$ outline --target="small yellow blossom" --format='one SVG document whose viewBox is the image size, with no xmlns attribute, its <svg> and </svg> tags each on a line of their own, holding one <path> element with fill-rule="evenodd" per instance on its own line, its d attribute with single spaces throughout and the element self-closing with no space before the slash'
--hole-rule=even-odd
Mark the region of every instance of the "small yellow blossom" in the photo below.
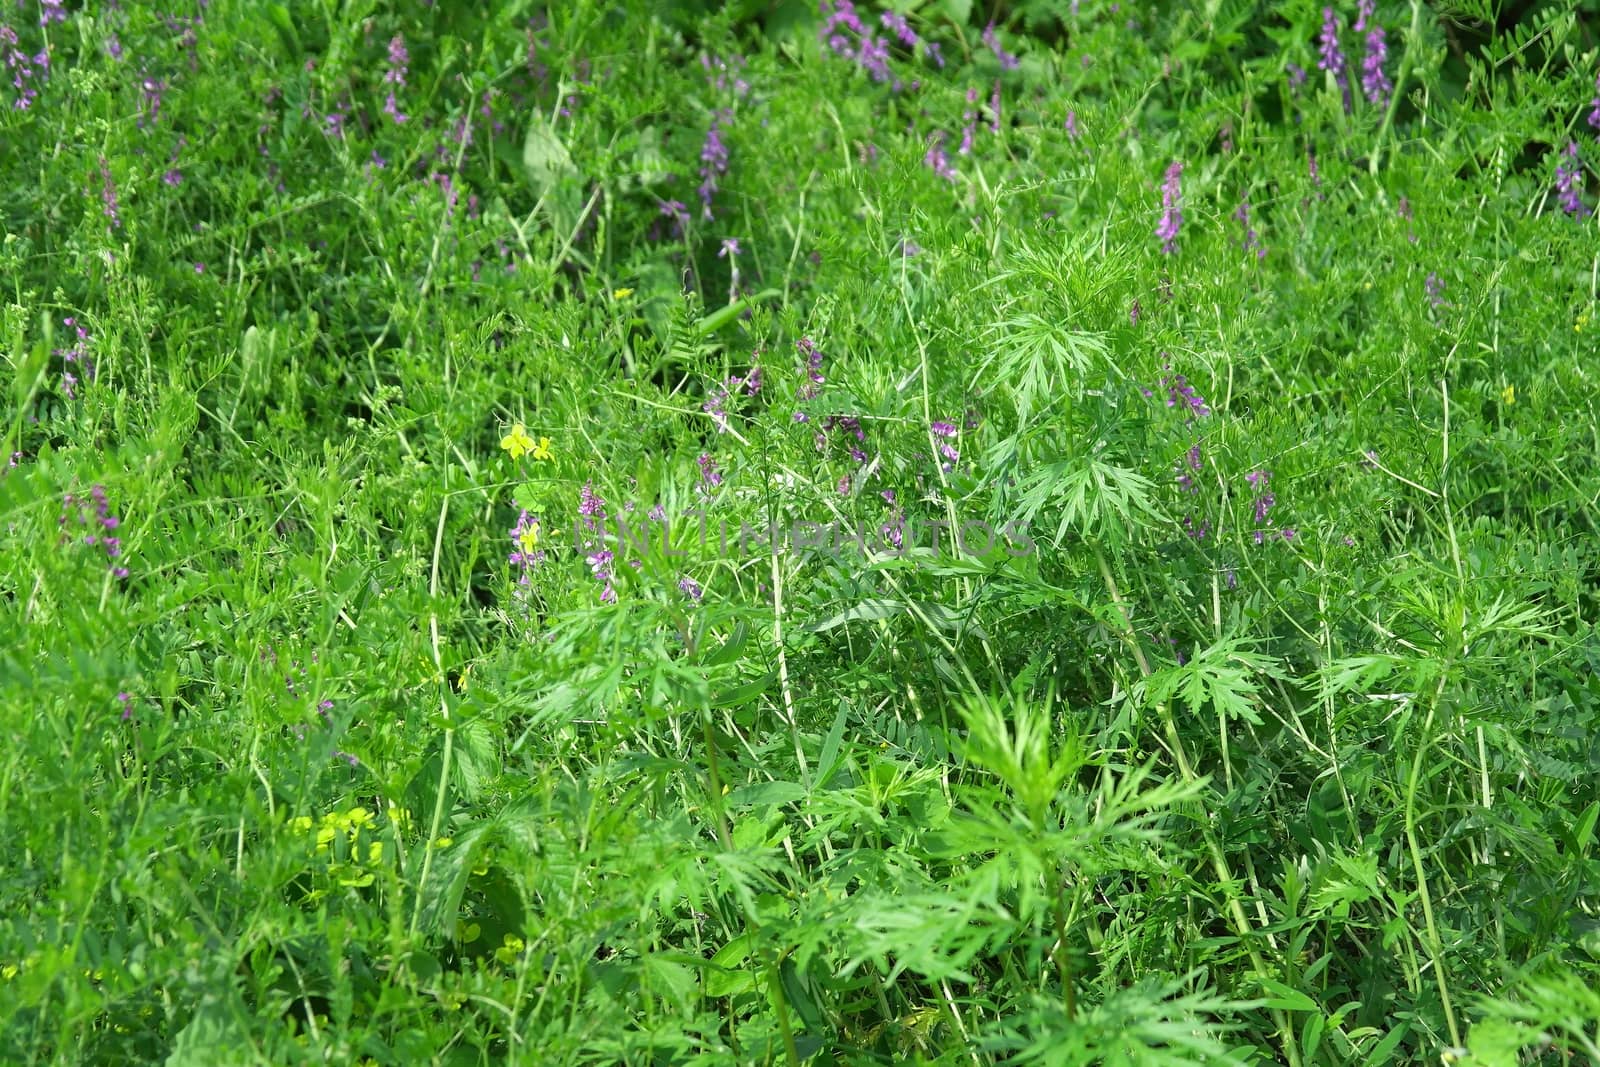
<svg viewBox="0 0 1600 1067">
<path fill-rule="evenodd" d="M 444 849 L 449 847 L 453 842 L 453 838 L 446 836 L 438 838 L 435 842 L 435 849 Z"/>
<path fill-rule="evenodd" d="M 292 831 L 298 834 L 309 832 L 313 825 L 313 820 L 308 816 L 299 816 L 290 821 L 290 827 Z"/>
<path fill-rule="evenodd" d="M 625 299 L 633 294 L 634 290 L 631 288 L 618 288 L 612 292 L 612 298 L 619 301 Z"/>
<path fill-rule="evenodd" d="M 1588 325 L 1591 320 L 1591 316 L 1590 312 L 1586 310 L 1579 315 L 1575 321 L 1574 328 L 1575 332 L 1582 333 Z"/>
<path fill-rule="evenodd" d="M 1507 385 L 1503 390 L 1501 395 L 1502 402 L 1507 405 L 1511 405 L 1516 402 L 1515 389 L 1514 385 Z"/>
<path fill-rule="evenodd" d="M 519 459 L 525 454 L 535 450 L 535 443 L 528 434 L 523 423 L 519 422 L 513 426 L 511 432 L 501 440 L 501 448 L 508 452 L 513 460 Z"/>
<path fill-rule="evenodd" d="M 513 934 L 507 933 L 504 937 L 503 945 L 494 951 L 495 958 L 505 965 L 513 965 L 526 946 L 521 938 Z"/>
<path fill-rule="evenodd" d="M 532 451 L 532 458 L 537 461 L 547 461 L 553 459 L 553 452 L 551 448 L 551 439 L 546 436 L 541 436 Z"/>
<path fill-rule="evenodd" d="M 0 967 L 0 977 L 8 981 L 14 979 L 19 972 L 18 966 L 14 964 L 7 964 Z"/>
<path fill-rule="evenodd" d="M 460 933 L 459 938 L 460 942 L 469 944 L 476 941 L 481 935 L 481 926 L 473 922 L 468 922 L 462 927 Z"/>
<path fill-rule="evenodd" d="M 540 523 L 536 520 L 532 520 L 524 530 L 518 535 L 517 544 L 523 553 L 532 553 L 537 548 L 540 530 Z"/>
</svg>

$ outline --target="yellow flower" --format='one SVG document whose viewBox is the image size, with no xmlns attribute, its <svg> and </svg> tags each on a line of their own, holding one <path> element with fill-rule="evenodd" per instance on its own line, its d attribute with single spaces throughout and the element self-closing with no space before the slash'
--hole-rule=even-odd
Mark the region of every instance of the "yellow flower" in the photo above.
<svg viewBox="0 0 1600 1067">
<path fill-rule="evenodd" d="M 449 847 L 453 842 L 453 838 L 446 836 L 437 839 L 435 843 L 435 849 L 444 849 Z"/>
<path fill-rule="evenodd" d="M 518 422 L 513 427 L 511 431 L 501 442 L 501 448 L 509 452 L 513 460 L 519 459 L 525 454 L 535 449 L 535 444 L 526 431 L 524 424 Z"/>
<path fill-rule="evenodd" d="M 613 300 L 622 300 L 632 295 L 634 291 L 632 288 L 619 288 L 613 291 L 612 296 Z"/>
<path fill-rule="evenodd" d="M 1507 405 L 1512 405 L 1516 401 L 1514 385 L 1507 385 L 1502 392 L 1501 397 L 1503 403 Z"/>
<path fill-rule="evenodd" d="M 536 548 L 538 543 L 540 528 L 539 521 L 535 520 L 530 522 L 527 528 L 518 536 L 517 543 L 523 553 L 532 553 Z"/>
<path fill-rule="evenodd" d="M 298 833 L 304 833 L 309 832 L 313 824 L 313 820 L 308 816 L 300 816 L 291 820 L 290 827 L 293 832 Z"/>
<path fill-rule="evenodd" d="M 513 934 L 507 933 L 504 937 L 503 945 L 494 951 L 495 958 L 502 963 L 509 966 L 515 963 L 518 957 L 526 946 L 521 938 Z"/>
<path fill-rule="evenodd" d="M 0 977 L 8 981 L 14 979 L 19 972 L 18 966 L 14 964 L 7 964 L 0 968 Z"/>
<path fill-rule="evenodd" d="M 532 450 L 532 458 L 537 461 L 547 461 L 553 458 L 553 452 L 551 448 L 551 439 L 546 436 L 541 436 L 538 440 L 537 444 Z"/>
<path fill-rule="evenodd" d="M 363 827 L 372 823 L 374 818 L 372 813 L 360 805 L 351 809 L 345 817 L 345 825 L 353 832 L 357 832 Z"/>
<path fill-rule="evenodd" d="M 1585 311 L 1577 317 L 1574 326 L 1574 332 L 1582 333 L 1591 320 L 1590 312 Z"/>
</svg>

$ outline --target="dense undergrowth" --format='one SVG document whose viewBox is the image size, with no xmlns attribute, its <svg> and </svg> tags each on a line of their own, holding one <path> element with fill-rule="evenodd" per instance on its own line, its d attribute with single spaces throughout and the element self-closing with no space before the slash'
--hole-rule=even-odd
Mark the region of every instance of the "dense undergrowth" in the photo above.
<svg viewBox="0 0 1600 1067">
<path fill-rule="evenodd" d="M 4 416 L 0 572 L 0 1061 L 10 1064 L 1432 1063 L 1600 1063 L 1600 603 L 1596 165 L 1600 160 L 1600 8 L 1591 0 L 1516 13 L 1472 3 L 1114 2 L 731 5 L 263 3 L 24 3 L 0 14 Z"/>
</svg>

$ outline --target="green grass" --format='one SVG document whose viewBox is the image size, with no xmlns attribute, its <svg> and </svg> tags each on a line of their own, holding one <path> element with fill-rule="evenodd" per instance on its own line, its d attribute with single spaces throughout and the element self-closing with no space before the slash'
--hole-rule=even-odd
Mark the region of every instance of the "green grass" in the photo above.
<svg viewBox="0 0 1600 1067">
<path fill-rule="evenodd" d="M 1580 0 L 1527 12 L 1378 0 L 1392 94 L 1367 90 L 1355 4 L 1336 11 L 1351 92 L 1319 66 L 1319 3 L 1023 3 L 989 13 L 961 0 L 905 5 L 913 49 L 861 5 L 887 67 L 836 52 L 810 3 L 605 5 L 308 3 L 55 8 L 29 3 L 5 13 L 0 108 L 5 467 L 0 486 L 0 1063 L 213 1064 L 1580 1064 L 1600 1062 L 1600 571 L 1596 161 L 1600 159 L 1600 7 Z"/>
</svg>

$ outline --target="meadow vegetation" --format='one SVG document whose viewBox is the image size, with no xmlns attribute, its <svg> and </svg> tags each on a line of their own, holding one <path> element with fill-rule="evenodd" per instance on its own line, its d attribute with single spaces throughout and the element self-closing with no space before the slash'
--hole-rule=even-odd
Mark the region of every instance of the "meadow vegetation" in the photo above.
<svg viewBox="0 0 1600 1067">
<path fill-rule="evenodd" d="M 0 10 L 0 350 L 7 373 L 0 425 L 0 1061 L 9 1064 L 676 1064 L 1600 1064 L 1600 366 L 1599 362 L 1600 4 L 1479 0 L 1073 0 L 600 4 L 21 0 Z"/>
</svg>

